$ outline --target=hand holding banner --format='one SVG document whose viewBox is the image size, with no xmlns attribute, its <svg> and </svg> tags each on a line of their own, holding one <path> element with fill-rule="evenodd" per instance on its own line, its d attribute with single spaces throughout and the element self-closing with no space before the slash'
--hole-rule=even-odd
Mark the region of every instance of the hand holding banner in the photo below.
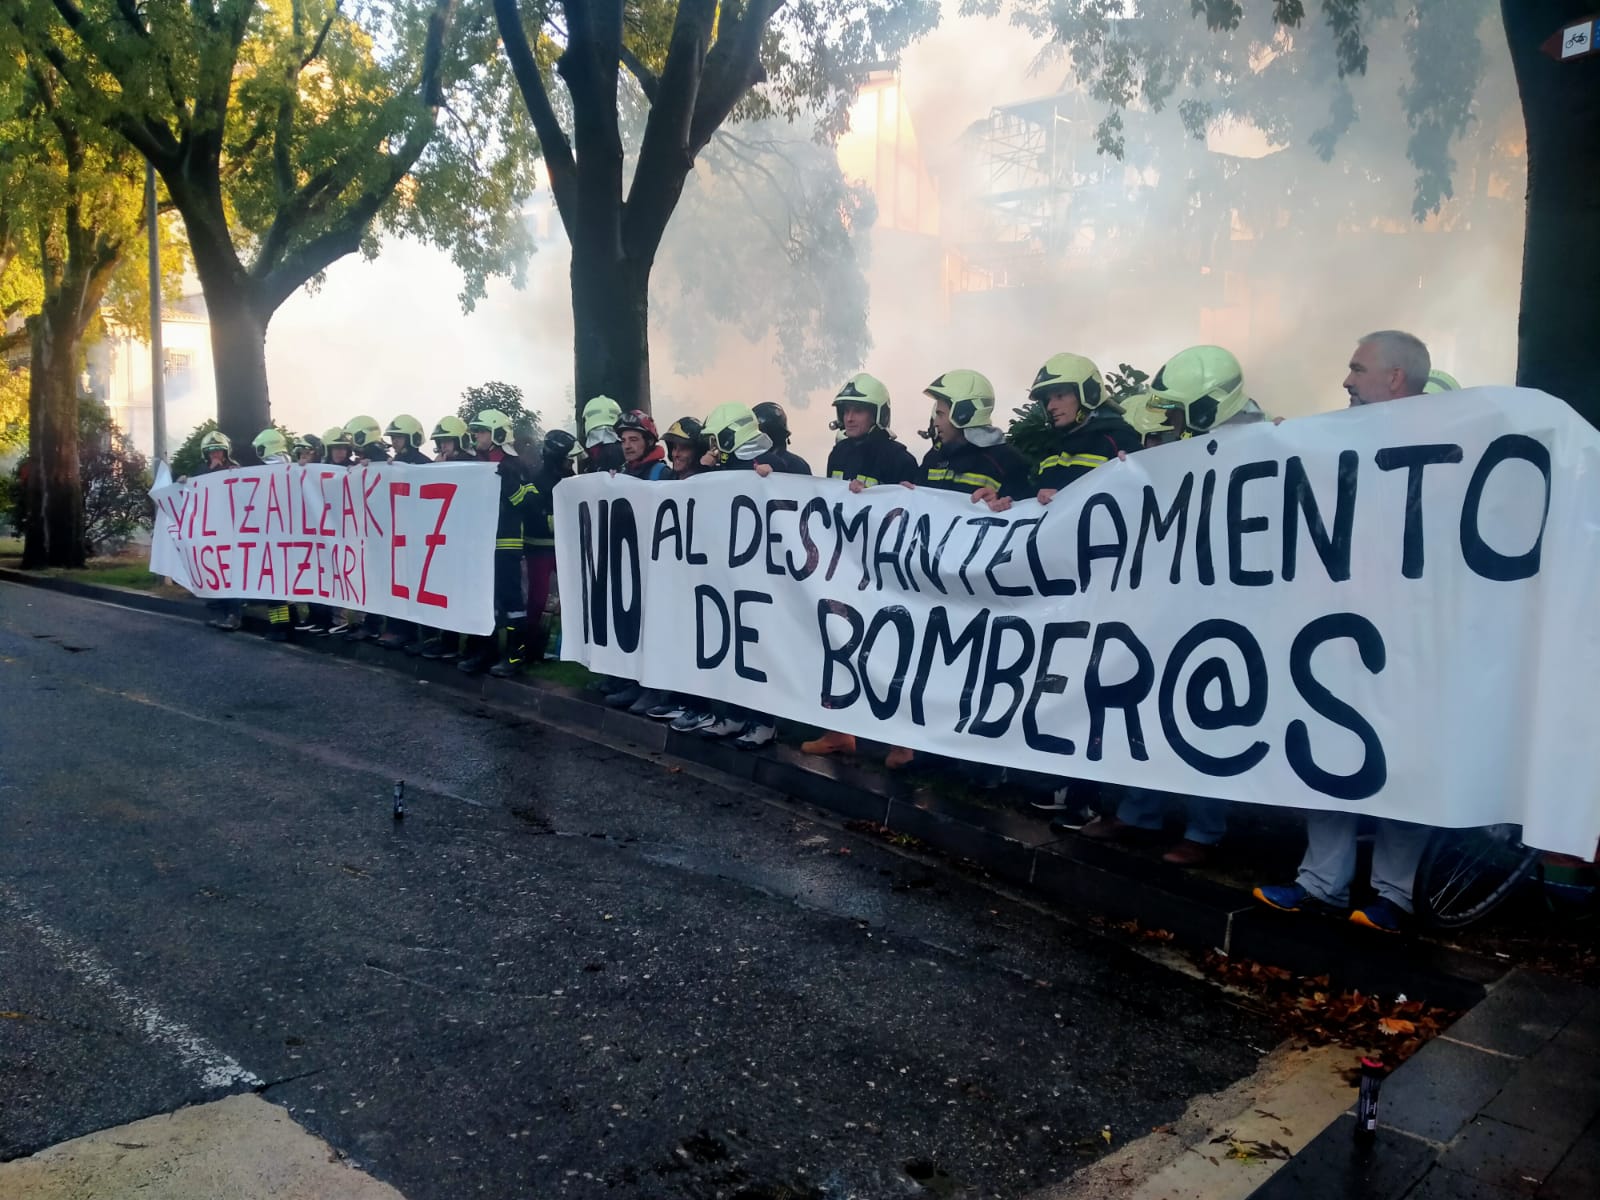
<svg viewBox="0 0 1600 1200">
<path fill-rule="evenodd" d="M 1547 394 L 1497 387 L 1421 397 L 1164 446 L 1100 468 L 1044 506 L 1030 500 L 1000 514 L 952 493 L 879 487 L 853 496 L 841 482 L 730 472 L 662 485 L 596 475 L 562 484 L 555 495 L 564 656 L 608 673 L 952 757 L 1232 800 L 1359 812 L 1442 826 L 1520 822 L 1531 845 L 1589 855 L 1600 835 L 1600 742 L 1583 732 L 1600 664 L 1600 627 L 1587 610 L 1600 588 L 1600 435 Z"/>
<path fill-rule="evenodd" d="M 151 490 L 158 514 L 152 534 L 151 571 L 169 575 L 199 596 L 313 602 L 416 621 L 435 628 L 483 635 L 494 630 L 492 562 L 499 484 L 493 465 L 476 463 L 404 464 L 385 463 L 346 468 L 322 465 L 243 468 L 209 474 Z"/>
</svg>

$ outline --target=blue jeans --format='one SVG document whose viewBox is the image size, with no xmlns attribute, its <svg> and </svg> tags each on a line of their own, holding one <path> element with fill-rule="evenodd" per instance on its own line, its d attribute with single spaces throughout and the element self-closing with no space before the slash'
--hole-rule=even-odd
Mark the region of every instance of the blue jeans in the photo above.
<svg viewBox="0 0 1600 1200">
<path fill-rule="evenodd" d="M 1213 798 L 1185 797 L 1182 801 L 1186 814 L 1185 839 L 1202 845 L 1217 845 L 1226 833 L 1227 801 Z M 1139 788 L 1127 788 L 1116 812 L 1117 819 L 1128 825 L 1145 830 L 1159 830 L 1163 824 L 1167 801 L 1163 794 Z"/>
</svg>

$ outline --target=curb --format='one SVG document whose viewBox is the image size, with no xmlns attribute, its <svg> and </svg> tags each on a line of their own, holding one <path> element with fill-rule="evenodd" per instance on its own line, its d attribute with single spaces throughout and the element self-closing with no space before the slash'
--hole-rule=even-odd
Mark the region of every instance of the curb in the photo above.
<svg viewBox="0 0 1600 1200">
<path fill-rule="evenodd" d="M 890 833 L 911 835 L 943 854 L 1060 906 L 1167 931 L 1184 947 L 1265 962 L 1302 975 L 1329 975 L 1335 986 L 1410 997 L 1461 1011 L 1477 1003 L 1508 970 L 1508 965 L 1433 943 L 1376 935 L 1343 922 L 1276 913 L 1239 891 L 1111 846 L 1052 830 L 1044 820 L 935 793 L 926 787 L 777 744 L 758 754 L 674 731 L 655 721 L 607 708 L 580 691 L 541 681 L 464 675 L 451 664 L 424 660 L 362 643 L 317 639 L 296 643 L 304 649 L 378 665 L 562 727 L 581 738 L 586 732 L 697 764 L 736 782 L 750 782 L 801 800 L 849 821 L 867 821 Z M 200 617 L 202 603 L 0 568 L 0 580 L 166 615 Z M 247 615 L 247 625 L 265 624 Z"/>
</svg>

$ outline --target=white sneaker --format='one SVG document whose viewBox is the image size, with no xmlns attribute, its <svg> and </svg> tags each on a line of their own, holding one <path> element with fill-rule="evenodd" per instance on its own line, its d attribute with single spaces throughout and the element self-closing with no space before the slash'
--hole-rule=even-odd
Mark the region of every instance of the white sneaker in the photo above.
<svg viewBox="0 0 1600 1200">
<path fill-rule="evenodd" d="M 741 734 L 746 730 L 747 722 L 730 718 L 721 718 L 714 721 L 700 730 L 701 736 L 710 739 L 722 739 Z"/>
<path fill-rule="evenodd" d="M 775 740 L 775 724 L 751 722 L 746 728 L 744 733 L 734 741 L 734 745 L 741 749 L 751 750 L 760 748 Z"/>
</svg>

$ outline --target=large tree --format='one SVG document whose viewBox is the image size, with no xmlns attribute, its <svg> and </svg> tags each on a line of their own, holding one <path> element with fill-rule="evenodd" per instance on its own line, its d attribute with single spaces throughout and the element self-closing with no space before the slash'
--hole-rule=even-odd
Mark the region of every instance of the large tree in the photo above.
<svg viewBox="0 0 1600 1200">
<path fill-rule="evenodd" d="M 893 63 L 906 45 L 938 21 L 937 0 L 729 0 L 492 0 L 505 49 L 539 140 L 555 201 L 572 249 L 571 281 L 575 332 L 575 392 L 579 402 L 604 392 L 626 406 L 649 407 L 648 288 L 655 259 L 690 172 L 713 135 L 731 118 L 816 114 L 824 135 L 842 131 L 856 89 L 872 68 Z M 630 180 L 620 114 L 631 102 L 645 105 L 644 129 Z"/>
<path fill-rule="evenodd" d="M 143 169 L 136 153 L 86 119 L 76 96 L 49 63 L 21 54 L 14 25 L 0 29 L 0 57 L 17 69 L 0 82 L 0 188 L 6 211 L 0 217 L 9 228 L 10 257 L 24 261 L 37 286 L 12 302 L 21 303 L 29 353 L 27 418 L 30 466 L 26 499 L 24 566 L 80 566 L 86 557 L 83 487 L 79 466 L 79 379 L 84 338 L 98 324 L 100 305 L 119 267 L 143 241 Z"/>
<path fill-rule="evenodd" d="M 510 272 L 519 279 L 532 243 L 518 213 L 533 186 L 531 132 L 515 106 L 485 0 L 398 0 L 384 4 L 345 4 L 340 0 L 17 0 L 32 51 L 61 73 L 101 120 L 153 163 L 183 221 L 209 314 L 221 428 L 242 446 L 270 422 L 264 343 L 270 317 L 299 288 L 314 284 L 334 261 L 357 251 L 372 256 L 383 229 L 408 234 L 446 246 L 465 275 L 463 302 L 469 309 L 491 275 Z"/>
<path fill-rule="evenodd" d="M 1232 114 L 1253 121 L 1279 144 L 1306 144 L 1325 160 L 1337 161 L 1342 139 L 1371 108 L 1385 114 L 1393 98 L 1361 87 L 1371 54 L 1405 55 L 1410 77 L 1399 92 L 1408 156 L 1414 168 L 1412 212 L 1419 222 L 1436 213 L 1453 196 L 1460 142 L 1481 120 L 1479 89 L 1484 77 L 1484 37 L 1504 36 L 1509 46 L 1527 137 L 1526 227 L 1518 329 L 1517 382 L 1558 395 L 1600 426 L 1600 289 L 1575 269 L 1600 261 L 1600 194 L 1592 183 L 1600 174 L 1600 54 L 1560 61 L 1542 48 L 1565 27 L 1595 12 L 1593 0 L 1397 0 L 1055 0 L 964 0 L 963 10 L 994 13 L 1008 7 L 1012 19 L 1066 52 L 1080 81 L 1107 109 L 1099 130 L 1101 149 L 1116 156 L 1125 152 L 1124 113 L 1131 108 L 1159 111 L 1171 106 L 1191 134 L 1202 138 L 1215 117 Z"/>
</svg>

